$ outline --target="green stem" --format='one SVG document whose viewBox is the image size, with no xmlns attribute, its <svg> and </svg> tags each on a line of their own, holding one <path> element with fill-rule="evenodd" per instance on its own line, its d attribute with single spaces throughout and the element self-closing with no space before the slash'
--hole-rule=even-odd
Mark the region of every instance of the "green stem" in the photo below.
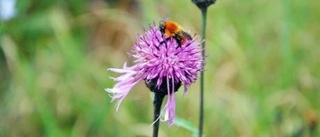
<svg viewBox="0 0 320 137">
<path fill-rule="evenodd" d="M 203 70 L 200 74 L 200 105 L 199 128 L 199 137 L 202 137 L 203 132 L 203 128 L 204 112 L 204 72 Z M 205 40 L 206 32 L 206 28 L 207 14 L 207 7 L 203 8 L 201 8 L 202 18 L 201 35 L 203 40 Z M 206 53 L 205 55 L 205 41 L 202 44 L 202 56 L 205 60 Z"/>
<path fill-rule="evenodd" d="M 164 98 L 165 96 L 165 95 L 160 93 L 154 92 L 154 103 L 153 101 L 154 107 L 154 120 L 155 122 L 153 126 L 153 137 L 158 137 L 158 133 L 160 122 L 159 122 L 160 120 L 158 119 L 160 115 L 161 106 Z"/>
</svg>

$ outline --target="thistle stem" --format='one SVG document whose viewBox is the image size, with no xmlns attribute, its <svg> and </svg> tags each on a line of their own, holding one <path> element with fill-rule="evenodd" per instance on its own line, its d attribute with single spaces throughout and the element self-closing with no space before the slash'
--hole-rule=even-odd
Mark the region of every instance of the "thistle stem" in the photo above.
<svg viewBox="0 0 320 137">
<path fill-rule="evenodd" d="M 199 137 L 202 137 L 203 132 L 203 128 L 204 112 L 204 71 L 201 71 L 200 76 L 200 104 L 199 121 Z M 201 34 L 203 40 L 205 40 L 206 37 L 206 30 L 207 14 L 207 7 L 203 7 L 205 8 L 201 8 L 202 19 Z M 204 59 L 206 55 L 205 52 L 205 41 L 202 44 L 202 56 Z"/>
<path fill-rule="evenodd" d="M 160 93 L 154 92 L 154 103 L 153 101 L 154 107 L 154 120 L 155 122 L 153 126 L 153 137 L 158 137 L 158 133 L 160 122 L 160 120 L 158 119 L 160 115 L 161 106 L 164 98 L 165 96 L 164 94 Z"/>
</svg>

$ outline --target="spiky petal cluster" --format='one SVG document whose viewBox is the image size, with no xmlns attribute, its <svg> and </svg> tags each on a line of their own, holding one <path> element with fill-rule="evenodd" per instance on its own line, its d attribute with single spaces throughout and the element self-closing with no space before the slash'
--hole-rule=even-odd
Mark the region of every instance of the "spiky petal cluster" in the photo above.
<svg viewBox="0 0 320 137">
<path fill-rule="evenodd" d="M 174 38 L 167 39 L 154 25 L 150 25 L 150 30 L 144 32 L 139 38 L 134 45 L 131 53 L 130 54 L 135 60 L 135 65 L 128 67 L 125 63 L 123 67 L 119 69 L 115 68 L 110 68 L 107 70 L 123 74 L 116 78 L 112 78 L 118 83 L 112 88 L 107 88 L 106 91 L 112 94 L 112 101 L 117 100 L 116 109 L 117 111 L 120 104 L 125 97 L 129 92 L 133 86 L 143 80 L 147 83 L 156 80 L 156 87 L 160 87 L 166 81 L 168 96 L 167 102 L 164 108 L 164 121 L 168 121 L 170 126 L 174 123 L 175 113 L 175 108 L 174 85 L 181 82 L 184 86 L 184 92 L 185 94 L 191 84 L 196 81 L 198 72 L 203 70 L 204 60 L 201 54 L 201 50 L 200 43 L 194 40 L 186 41 L 183 45 L 179 46 Z"/>
</svg>

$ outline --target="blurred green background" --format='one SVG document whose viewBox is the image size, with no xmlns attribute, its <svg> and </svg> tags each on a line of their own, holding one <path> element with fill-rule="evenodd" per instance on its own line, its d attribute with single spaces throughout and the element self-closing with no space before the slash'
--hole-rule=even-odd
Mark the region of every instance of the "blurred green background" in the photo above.
<svg viewBox="0 0 320 137">
<path fill-rule="evenodd" d="M 161 19 L 169 18 L 179 23 L 187 30 L 191 30 L 191 34 L 200 33 L 200 10 L 188 0 L 104 0 L 17 0 L 15 5 L 16 15 L 9 20 L 1 20 L 0 28 L 0 137 L 36 137 L 40 136 L 55 137 L 84 137 L 88 136 L 97 137 L 142 137 L 151 136 L 152 128 L 153 111 L 151 94 L 142 82 L 132 90 L 120 106 L 119 112 L 115 112 L 115 102 L 110 103 L 110 98 L 103 88 L 112 87 L 115 83 L 107 77 L 118 75 L 105 70 L 110 67 L 121 67 L 124 62 L 132 63 L 127 54 L 139 33 L 153 21 L 157 23 Z M 210 7 L 208 11 L 207 36 L 207 62 L 205 74 L 205 117 L 204 132 L 207 137 L 319 137 L 320 93 L 320 48 L 319 44 L 320 32 L 320 1 L 296 0 L 243 0 L 239 1 L 217 0 L 216 4 Z M 161 123 L 160 132 L 160 137 L 168 137 L 193 136 L 197 133 L 199 102 L 199 82 L 192 85 L 188 93 L 183 98 L 181 91 L 177 92 L 176 101 L 177 117 L 176 125 L 170 128 L 166 123 Z"/>
</svg>

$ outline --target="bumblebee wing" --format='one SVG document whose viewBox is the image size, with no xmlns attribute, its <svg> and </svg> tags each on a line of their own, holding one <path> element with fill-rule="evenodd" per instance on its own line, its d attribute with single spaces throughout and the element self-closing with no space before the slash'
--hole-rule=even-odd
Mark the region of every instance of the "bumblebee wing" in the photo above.
<svg viewBox="0 0 320 137">
<path fill-rule="evenodd" d="M 192 38 L 189 33 L 185 32 L 186 31 L 181 31 L 181 35 L 185 38 L 189 40 L 192 40 Z"/>
</svg>

